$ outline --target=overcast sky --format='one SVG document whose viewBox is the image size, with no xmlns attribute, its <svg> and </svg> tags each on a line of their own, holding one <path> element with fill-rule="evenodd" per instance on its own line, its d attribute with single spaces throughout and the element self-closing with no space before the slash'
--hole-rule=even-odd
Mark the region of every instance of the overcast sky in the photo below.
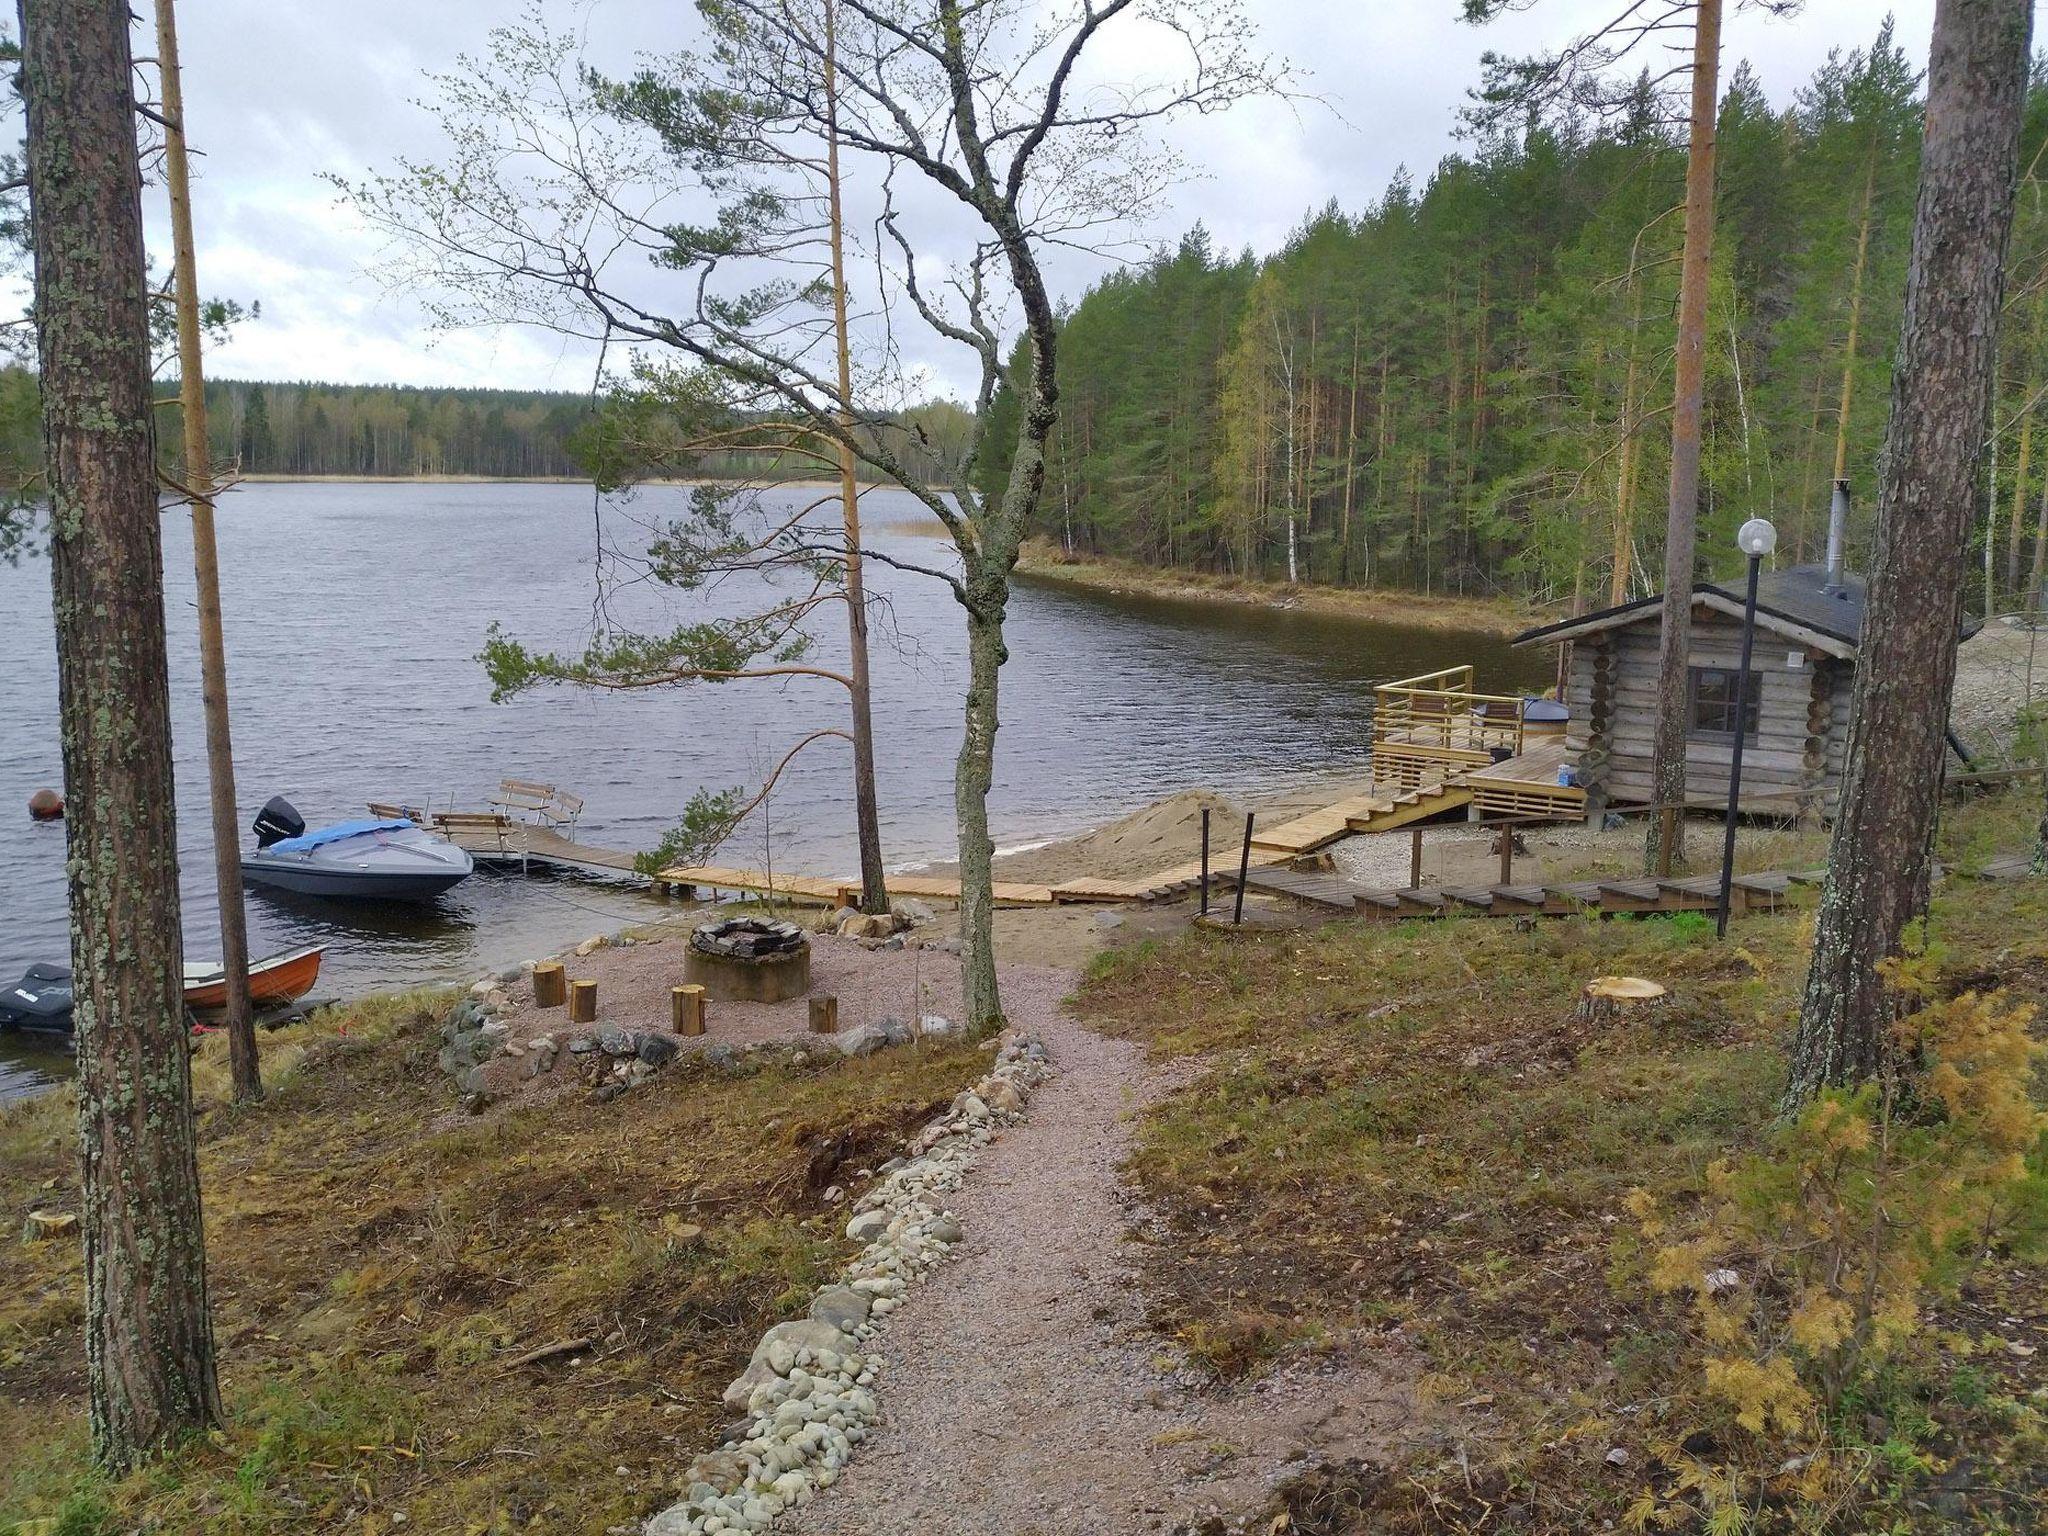
<svg viewBox="0 0 2048 1536">
<path fill-rule="evenodd" d="M 523 7 L 524 0 L 362 0 L 341 8 L 286 0 L 189 0 L 179 8 L 188 118 L 200 159 L 195 194 L 202 289 L 262 303 L 262 315 L 208 361 L 214 376 L 587 389 L 592 361 L 585 350 L 542 335 L 509 331 L 436 334 L 413 299 L 385 293 L 370 272 L 379 243 L 337 204 L 321 172 L 356 178 L 404 153 L 432 155 L 436 140 L 417 99 L 427 72 L 443 68 Z M 1199 219 L 1223 249 L 1271 250 L 1307 212 L 1333 198 L 1348 210 L 1368 205 L 1403 164 L 1420 178 L 1456 145 L 1456 113 L 1487 49 L 1517 52 L 1558 44 L 1621 9 L 1620 0 L 1545 0 L 1484 30 L 1458 23 L 1459 0 L 1247 0 L 1271 49 L 1295 62 L 1326 105 L 1258 103 L 1184 127 L 1173 142 L 1202 173 L 1177 190 L 1152 235 L 1170 240 Z M 1723 67 L 1748 58 L 1780 104 L 1834 48 L 1867 44 L 1887 8 L 1861 0 L 1809 0 L 1800 14 L 1781 20 L 1730 5 Z M 689 46 L 696 21 L 688 0 L 590 0 L 587 22 L 596 44 L 613 57 Z M 1900 42 L 1924 65 L 1934 0 L 1906 0 L 1895 7 Z M 1098 269 L 1071 262 L 1058 275 L 1076 292 Z M 161 221 L 161 189 L 150 189 L 151 219 Z"/>
</svg>

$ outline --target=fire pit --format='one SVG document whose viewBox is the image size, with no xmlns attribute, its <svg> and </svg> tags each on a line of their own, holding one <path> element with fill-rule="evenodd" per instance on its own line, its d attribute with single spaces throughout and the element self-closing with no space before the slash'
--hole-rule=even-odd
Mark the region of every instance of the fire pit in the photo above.
<svg viewBox="0 0 2048 1536">
<path fill-rule="evenodd" d="M 810 988 L 810 940 L 794 923 L 752 918 L 737 918 L 698 926 L 691 936 L 686 963 L 686 980 L 704 986 L 710 997 L 722 1001 L 781 1002 L 804 995 Z"/>
</svg>

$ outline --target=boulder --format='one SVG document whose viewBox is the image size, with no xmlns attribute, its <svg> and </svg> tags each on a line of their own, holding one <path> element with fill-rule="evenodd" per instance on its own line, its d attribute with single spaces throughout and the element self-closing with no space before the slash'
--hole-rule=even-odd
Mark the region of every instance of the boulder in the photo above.
<svg viewBox="0 0 2048 1536">
<path fill-rule="evenodd" d="M 873 1024 L 861 1024 L 837 1032 L 832 1038 L 842 1055 L 848 1057 L 865 1057 L 883 1049 L 889 1042 L 886 1034 L 880 1026 Z"/>
<path fill-rule="evenodd" d="M 617 1026 L 607 1025 L 600 1028 L 597 1037 L 598 1046 L 607 1056 L 620 1057 L 633 1055 L 637 1049 L 634 1034 Z"/>
<path fill-rule="evenodd" d="M 640 1061 L 652 1068 L 659 1068 L 674 1060 L 681 1052 L 680 1044 L 673 1036 L 649 1032 L 639 1036 L 637 1055 Z"/>
<path fill-rule="evenodd" d="M 684 1474 L 685 1484 L 706 1484 L 718 1494 L 722 1495 L 732 1491 L 744 1483 L 746 1476 L 745 1464 L 735 1452 L 722 1449 L 701 1454 L 690 1463 Z"/>
<path fill-rule="evenodd" d="M 941 1039 L 950 1037 L 959 1033 L 959 1026 L 944 1016 L 933 1014 L 924 1016 L 920 1021 L 920 1031 L 926 1038 Z"/>
<path fill-rule="evenodd" d="M 936 919 L 933 909 L 921 901 L 911 898 L 898 898 L 893 902 L 894 914 L 907 925 L 931 924 Z"/>
<path fill-rule="evenodd" d="M 768 1360 L 784 1376 L 794 1364 L 796 1355 L 806 1350 L 813 1352 L 828 1351 L 842 1355 L 854 1352 L 858 1346 L 841 1329 L 814 1319 L 802 1319 L 777 1324 L 766 1333 L 756 1348 L 755 1358 Z M 786 1354 L 789 1364 L 783 1363 Z"/>
<path fill-rule="evenodd" d="M 869 1209 L 858 1213 L 848 1221 L 845 1233 L 850 1240 L 864 1244 L 873 1242 L 886 1232 L 891 1218 L 885 1209 Z"/>
<path fill-rule="evenodd" d="M 891 1016 L 878 1021 L 876 1025 L 883 1033 L 886 1043 L 893 1046 L 911 1043 L 915 1037 L 909 1025 L 903 1019 Z"/>
<path fill-rule="evenodd" d="M 600 949 L 606 946 L 607 941 L 603 935 L 597 935 L 586 939 L 575 947 L 574 954 L 579 957 L 586 957 Z"/>
<path fill-rule="evenodd" d="M 847 1334 L 869 1318 L 870 1305 L 867 1297 L 845 1285 L 833 1285 L 823 1289 L 814 1297 L 808 1314 L 812 1320 L 825 1323 Z"/>
</svg>

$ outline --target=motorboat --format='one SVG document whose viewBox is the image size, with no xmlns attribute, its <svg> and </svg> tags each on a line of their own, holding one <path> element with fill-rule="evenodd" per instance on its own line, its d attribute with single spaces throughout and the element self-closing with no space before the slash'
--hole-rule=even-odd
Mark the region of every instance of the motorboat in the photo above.
<svg viewBox="0 0 2048 1536">
<path fill-rule="evenodd" d="M 326 898 L 395 901 L 425 901 L 436 897 L 470 876 L 474 867 L 470 854 L 439 835 L 405 818 L 366 818 L 339 822 L 310 831 L 295 808 L 280 795 L 267 802 L 253 823 L 259 846 L 241 860 L 245 880 L 289 892 Z"/>
<path fill-rule="evenodd" d="M 249 993 L 252 1010 L 259 1013 L 298 1000 L 312 990 L 318 978 L 325 947 L 315 945 L 289 951 L 251 963 L 249 970 Z M 187 962 L 184 967 L 184 997 L 187 1007 L 199 1018 L 225 1009 L 227 1000 L 226 967 L 219 961 Z"/>
<path fill-rule="evenodd" d="M 68 967 L 55 964 L 38 964 L 30 967 L 17 983 L 0 992 L 0 1031 L 19 1030 L 32 1032 L 69 1034 L 72 1030 L 73 1008 L 72 973 Z"/>
<path fill-rule="evenodd" d="M 0 1031 L 19 1030 L 67 1035 L 73 1031 L 73 975 L 68 967 L 58 964 L 38 964 L 31 967 L 15 985 L 0 991 Z M 316 983 L 325 947 L 308 946 L 252 962 L 249 972 L 252 1012 L 259 1021 L 280 1021 L 294 1015 L 296 1007 Z M 183 968 L 183 997 L 188 1012 L 200 1026 L 226 1009 L 226 982 L 223 964 L 216 962 L 187 962 Z"/>
</svg>

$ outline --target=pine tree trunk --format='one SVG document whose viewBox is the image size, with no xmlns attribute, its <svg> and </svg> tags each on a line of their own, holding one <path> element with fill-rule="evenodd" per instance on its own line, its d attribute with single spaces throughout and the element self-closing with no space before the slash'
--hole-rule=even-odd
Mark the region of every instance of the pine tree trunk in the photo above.
<svg viewBox="0 0 2048 1536">
<path fill-rule="evenodd" d="M 1852 272 L 1848 328 L 1845 345 L 1837 414 L 1837 429 L 1833 463 L 1833 479 L 1840 480 L 1847 475 L 1847 457 L 1853 398 L 1854 372 L 1858 351 L 1863 294 L 1873 207 L 1877 145 L 1874 136 L 1867 164 L 1859 218 L 1856 251 Z"/>
<path fill-rule="evenodd" d="M 97 1458 L 118 1470 L 219 1416 L 191 1108 L 170 742 L 160 519 L 155 490 L 144 264 L 127 5 L 119 0 L 22 0 L 22 44 L 54 608 L 65 781 L 87 1299 L 85 1325 L 91 1421 Z"/>
<path fill-rule="evenodd" d="M 1684 867 L 1683 809 L 1687 782 L 1687 714 L 1690 624 L 1702 442 L 1706 324 L 1714 222 L 1714 163 L 1721 0 L 1698 0 L 1678 327 L 1657 704 L 1652 764 L 1653 796 L 1660 807 L 1678 807 L 1681 813 L 1669 820 L 1671 847 L 1663 847 L 1665 817 L 1649 817 L 1644 869 L 1657 872 Z"/>
<path fill-rule="evenodd" d="M 1631 311 L 1628 360 L 1625 373 L 1622 419 L 1623 438 L 1617 475 L 1616 508 L 1613 531 L 1609 603 L 1617 606 L 1627 601 L 1628 587 L 1632 576 L 1636 469 L 1639 460 L 1638 431 L 1638 385 L 1640 369 L 1639 344 L 1642 301 L 1640 277 L 1636 270 L 1636 247 L 1631 246 Z"/>
<path fill-rule="evenodd" d="M 1927 124 L 1900 345 L 1893 375 L 1889 434 L 1878 511 L 1878 554 L 1870 582 L 1859 656 L 1845 774 L 1785 1101 L 1790 1110 L 1828 1086 L 1860 1082 L 1887 1068 L 1892 1009 L 1877 967 L 1896 950 L 1926 882 L 1964 594 L 1964 574 L 1990 412 L 2005 253 L 2011 228 L 2020 123 L 2029 67 L 2030 0 L 1941 0 L 1936 12 L 1929 70 Z"/>
<path fill-rule="evenodd" d="M 849 673 L 857 839 L 861 873 L 860 911 L 876 915 L 890 911 L 881 846 L 871 704 L 870 668 L 855 457 L 851 443 L 841 443 L 839 451 L 845 561 L 844 573 L 849 632 Z M 842 425 L 852 431 L 850 340 L 848 328 L 837 114 L 835 6 L 828 0 L 824 9 L 825 37 L 824 81 L 828 122 L 828 189 L 837 369 Z"/>
<path fill-rule="evenodd" d="M 156 0 L 158 53 L 165 119 L 165 173 L 172 218 L 183 445 L 183 484 L 192 495 L 191 512 L 213 847 L 225 991 L 225 1031 L 228 1036 L 234 1097 L 243 1103 L 259 1099 L 263 1093 L 250 997 L 248 948 L 215 524 L 214 485 L 201 352 L 202 343 L 180 69 L 173 0 Z"/>
<path fill-rule="evenodd" d="M 2027 591 L 2026 606 L 2031 610 L 2042 609 L 2044 574 L 2048 574 L 2048 477 L 2045 477 L 2037 507 L 2037 516 Z"/>
</svg>

